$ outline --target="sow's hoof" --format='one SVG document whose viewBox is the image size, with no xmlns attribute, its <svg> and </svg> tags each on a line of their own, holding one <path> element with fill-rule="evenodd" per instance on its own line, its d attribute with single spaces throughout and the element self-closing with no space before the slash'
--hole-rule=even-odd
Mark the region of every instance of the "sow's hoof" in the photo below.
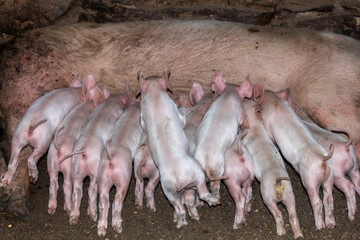
<svg viewBox="0 0 360 240">
<path fill-rule="evenodd" d="M 0 211 L 5 211 L 13 215 L 17 216 L 21 218 L 27 218 L 30 216 L 28 208 L 26 206 L 26 199 L 23 193 L 22 193 L 16 189 L 10 192 L 3 188 L 0 188 Z"/>
</svg>

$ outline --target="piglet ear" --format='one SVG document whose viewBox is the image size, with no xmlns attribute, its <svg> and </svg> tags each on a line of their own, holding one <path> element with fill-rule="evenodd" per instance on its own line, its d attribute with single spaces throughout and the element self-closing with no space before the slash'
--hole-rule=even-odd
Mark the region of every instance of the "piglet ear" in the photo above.
<svg viewBox="0 0 360 240">
<path fill-rule="evenodd" d="M 105 101 L 105 97 L 101 89 L 96 85 L 96 90 L 95 88 L 94 95 L 93 94 L 92 99 L 94 103 L 95 107 L 102 102 Z"/>
<path fill-rule="evenodd" d="M 137 92 L 136 93 L 136 97 L 140 94 L 138 93 L 142 93 L 142 94 L 146 93 L 147 87 L 147 83 L 141 71 L 140 70 L 137 74 L 138 84 Z"/>
<path fill-rule="evenodd" d="M 126 106 L 130 106 L 128 105 L 130 104 L 132 100 L 130 88 L 128 84 L 126 83 L 125 82 L 124 89 L 124 93 L 125 97 L 124 99 L 124 103 Z"/>
<path fill-rule="evenodd" d="M 239 94 L 241 98 L 251 98 L 252 96 L 253 87 L 249 80 L 249 78 L 248 78 L 243 82 L 241 83 L 240 87 L 237 88 Z"/>
<path fill-rule="evenodd" d="M 109 90 L 107 89 L 105 85 L 102 85 L 102 87 L 101 91 L 105 99 L 105 100 L 109 98 L 111 94 Z"/>
<path fill-rule="evenodd" d="M 264 88 L 261 82 L 257 82 L 255 86 L 253 92 L 253 97 L 254 101 L 258 103 L 259 104 L 261 104 L 264 98 L 265 93 Z"/>
<path fill-rule="evenodd" d="M 215 75 L 212 80 L 211 84 L 211 88 L 215 93 L 215 95 L 219 95 L 225 90 L 226 86 L 226 81 L 223 76 L 220 70 L 217 70 L 216 74 Z"/>
<path fill-rule="evenodd" d="M 88 101 L 89 99 L 93 99 L 94 93 L 95 95 L 96 86 L 96 82 L 94 77 L 92 74 L 88 74 L 88 76 L 87 74 L 83 80 L 82 91 L 83 102 L 84 101 Z"/>
<path fill-rule="evenodd" d="M 285 100 L 288 101 L 288 102 L 292 108 L 293 109 L 295 109 L 294 103 L 293 103 L 290 92 L 290 88 L 285 89 L 287 90 L 283 90 L 276 93 L 274 94 L 280 98 Z"/>
<path fill-rule="evenodd" d="M 195 82 L 194 82 L 190 90 L 190 102 L 193 107 L 195 105 L 203 98 L 204 94 L 203 90 L 201 86 L 201 85 Z"/>
<path fill-rule="evenodd" d="M 79 75 L 76 75 L 70 84 L 70 87 L 82 87 L 82 82 Z"/>
<path fill-rule="evenodd" d="M 160 79 L 159 82 L 160 80 L 160 86 L 161 84 L 162 88 L 164 91 L 169 90 L 171 93 L 172 91 L 172 89 L 169 81 L 170 73 L 170 68 L 167 67 L 165 70 L 164 74 L 163 75 Z"/>
</svg>

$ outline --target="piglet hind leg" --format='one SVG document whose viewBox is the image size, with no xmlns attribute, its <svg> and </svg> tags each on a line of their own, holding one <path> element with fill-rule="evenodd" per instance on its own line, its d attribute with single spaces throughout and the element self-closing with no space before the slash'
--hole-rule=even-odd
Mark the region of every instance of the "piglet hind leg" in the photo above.
<svg viewBox="0 0 360 240">
<path fill-rule="evenodd" d="M 281 201 L 286 208 L 288 212 L 290 225 L 294 234 L 294 238 L 297 239 L 295 238 L 303 237 L 303 235 L 300 229 L 300 226 L 296 211 L 295 200 L 295 198 L 292 189 L 290 188 L 286 189 L 285 187 L 283 198 L 283 200 Z"/>
<path fill-rule="evenodd" d="M 57 206 L 57 193 L 59 188 L 58 179 L 58 171 L 57 171 L 54 169 L 48 170 L 49 174 L 50 181 L 49 190 L 49 194 L 48 209 L 48 213 L 50 214 L 54 214 L 56 210 Z"/>
<path fill-rule="evenodd" d="M 209 206 L 217 206 L 215 205 L 219 204 L 219 199 L 213 197 L 210 193 L 207 188 L 206 183 L 205 181 L 204 181 L 197 185 L 198 194 L 200 199 L 208 203 Z"/>
<path fill-rule="evenodd" d="M 36 183 L 38 179 L 38 174 L 37 163 L 41 157 L 42 156 L 46 153 L 47 149 L 39 148 L 34 148 L 33 152 L 32 153 L 28 158 L 27 160 L 28 166 L 28 172 L 30 180 L 32 183 Z"/>
<path fill-rule="evenodd" d="M 109 204 L 110 206 L 109 199 L 109 192 L 111 187 L 110 184 L 106 185 L 107 184 L 101 184 L 100 182 L 99 187 L 99 219 L 97 225 L 97 232 L 98 236 L 105 236 L 107 230 L 108 222 L 108 218 Z"/>
<path fill-rule="evenodd" d="M 277 233 L 277 235 L 281 236 L 285 234 L 286 234 L 283 217 L 281 212 L 278 208 L 275 201 L 271 200 L 265 200 L 264 198 L 264 201 L 271 214 L 272 214 L 276 223 Z"/>
<path fill-rule="evenodd" d="M 116 189 L 116 193 L 113 204 L 112 205 L 112 226 L 115 231 L 119 233 L 123 232 L 122 231 L 122 220 L 121 215 L 123 207 L 125 196 L 126 198 L 126 195 L 129 183 L 128 184 L 124 184 L 124 186 L 117 186 Z"/>
<path fill-rule="evenodd" d="M 63 182 L 64 200 L 64 211 L 68 214 L 70 214 L 71 208 L 71 202 L 72 186 L 72 182 L 71 177 L 70 170 L 67 170 L 69 171 L 63 172 Z M 69 161 L 68 159 L 67 161 Z"/>
<path fill-rule="evenodd" d="M 199 216 L 198 212 L 196 208 L 196 191 L 192 189 L 188 189 L 190 190 L 185 190 L 183 194 L 184 201 L 189 213 L 190 217 L 195 220 L 199 220 Z"/>
<path fill-rule="evenodd" d="M 177 199 L 179 200 L 171 201 L 170 202 L 174 208 L 175 211 L 174 216 L 174 222 L 176 222 L 176 228 L 178 229 L 185 225 L 187 225 L 186 216 L 186 210 L 184 206 L 181 202 L 181 199 Z"/>
<path fill-rule="evenodd" d="M 308 194 L 311 205 L 311 206 L 313 210 L 315 221 L 316 229 L 320 230 L 321 229 L 325 227 L 323 216 L 323 205 L 318 193 L 319 193 L 319 186 L 310 186 L 303 184 L 306 186 L 306 190 Z"/>
<path fill-rule="evenodd" d="M 135 190 L 135 204 L 137 208 L 142 208 L 143 204 L 144 188 L 144 179 L 140 178 L 141 177 L 136 177 L 135 179 L 136 183 Z"/>
<path fill-rule="evenodd" d="M 11 182 L 19 163 L 20 152 L 26 145 L 25 143 L 20 145 L 13 143 L 14 140 L 12 140 L 11 149 L 11 155 L 7 170 L 0 182 L 0 187 L 6 187 Z"/>
<path fill-rule="evenodd" d="M 322 186 L 323 190 L 323 201 L 325 213 L 325 224 L 327 228 L 334 228 L 335 226 L 335 220 L 333 210 L 334 209 L 333 202 L 333 196 L 332 194 L 334 182 L 333 179 L 334 179 L 333 176 L 327 179 Z"/>
<path fill-rule="evenodd" d="M 159 183 L 160 179 L 160 175 L 158 173 L 158 175 L 151 178 L 149 180 L 145 189 L 146 200 L 146 204 L 149 209 L 153 212 L 157 211 L 156 210 L 154 196 L 155 190 L 157 186 Z"/>
<path fill-rule="evenodd" d="M 90 176 L 90 184 L 88 189 L 89 201 L 88 207 L 87 209 L 87 213 L 91 220 L 95 222 L 97 221 L 97 208 L 96 204 L 98 192 L 97 176 Z"/>
</svg>

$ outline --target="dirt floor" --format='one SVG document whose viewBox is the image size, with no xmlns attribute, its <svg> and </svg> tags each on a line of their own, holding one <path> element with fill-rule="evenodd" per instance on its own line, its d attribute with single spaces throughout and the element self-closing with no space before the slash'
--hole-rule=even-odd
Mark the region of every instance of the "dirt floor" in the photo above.
<svg viewBox="0 0 360 240">
<path fill-rule="evenodd" d="M 21 220 L 7 213 L 0 213 L 0 239 L 44 239 L 48 240 L 59 239 L 153 239 L 264 239 L 293 239 L 293 235 L 285 208 L 280 204 L 280 208 L 283 213 L 287 234 L 281 237 L 277 237 L 275 223 L 270 213 L 262 201 L 259 188 L 259 183 L 255 181 L 253 188 L 252 210 L 248 216 L 245 225 L 240 229 L 236 230 L 232 229 L 235 210 L 234 204 L 226 188 L 222 184 L 221 195 L 222 205 L 214 207 L 204 206 L 198 208 L 200 218 L 198 222 L 187 217 L 188 225 L 180 229 L 176 229 L 173 219 L 173 210 L 163 194 L 160 186 L 156 189 L 155 198 L 157 211 L 153 213 L 146 208 L 138 209 L 134 206 L 134 192 L 135 180 L 131 184 L 124 205 L 122 216 L 123 220 L 123 231 L 120 235 L 111 228 L 111 209 L 110 209 L 108 230 L 105 237 L 97 237 L 97 224 L 92 222 L 86 213 L 87 203 L 87 187 L 89 182 L 85 181 L 84 197 L 82 201 L 80 218 L 78 225 L 70 225 L 66 214 L 63 209 L 62 176 L 59 181 L 58 207 L 55 215 L 49 215 L 47 211 L 49 179 L 46 168 L 46 159 L 43 158 L 39 163 L 40 178 L 38 182 L 30 187 L 30 193 L 28 205 L 31 216 L 25 220 Z M 352 223 L 348 220 L 345 196 L 335 188 L 334 193 L 334 212 L 337 226 L 333 229 L 316 230 L 312 210 L 306 192 L 302 186 L 299 178 L 292 169 L 288 168 L 295 194 L 297 211 L 301 228 L 305 239 L 360 239 L 360 227 L 359 214 Z M 114 188 L 111 192 L 111 203 L 115 192 Z M 360 208 L 359 197 L 357 197 L 358 202 L 357 206 Z"/>
</svg>

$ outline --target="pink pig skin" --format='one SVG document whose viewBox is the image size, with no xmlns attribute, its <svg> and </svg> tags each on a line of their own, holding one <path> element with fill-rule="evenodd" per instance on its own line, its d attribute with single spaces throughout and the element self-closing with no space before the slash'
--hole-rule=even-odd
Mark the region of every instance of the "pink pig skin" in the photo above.
<svg viewBox="0 0 360 240">
<path fill-rule="evenodd" d="M 107 143 L 107 147 L 102 152 L 98 176 L 99 202 L 99 219 L 97 225 L 99 236 L 105 236 L 108 223 L 107 224 L 109 205 L 109 193 L 112 186 L 115 186 L 116 192 L 112 207 L 112 226 L 116 232 L 121 233 L 122 231 L 122 221 L 121 214 L 125 197 L 128 190 L 131 179 L 132 171 L 132 165 L 135 152 L 139 144 L 142 133 L 143 132 L 140 123 L 140 103 L 135 103 L 128 107 L 118 119 L 112 131 L 112 135 Z"/>
<path fill-rule="evenodd" d="M 334 152 L 331 159 L 332 164 L 332 168 L 334 175 L 334 183 L 337 188 L 344 193 L 347 200 L 348 216 L 349 220 L 353 221 L 357 209 L 355 191 L 359 194 L 360 192 L 360 176 L 358 160 L 352 145 L 352 138 L 350 132 L 340 129 L 332 128 L 333 132 L 320 127 L 313 122 L 309 118 L 305 117 L 304 123 L 311 132 L 315 138 L 321 145 L 326 146 L 333 144 L 334 148 Z M 295 110 L 295 106 L 290 95 L 290 89 L 283 90 L 285 91 L 280 91 L 277 95 L 281 98 L 288 101 L 291 107 Z M 335 132 L 347 135 L 348 140 L 345 139 Z"/>
<path fill-rule="evenodd" d="M 203 118 L 196 132 L 196 150 L 194 156 L 195 158 L 206 172 L 210 181 L 210 189 L 213 196 L 220 202 L 220 180 L 213 181 L 212 178 L 218 178 L 223 176 L 224 170 L 224 156 L 227 149 L 231 146 L 237 135 L 238 127 L 242 124 L 244 116 L 241 104 L 244 97 L 252 97 L 252 87 L 249 81 L 245 81 L 239 86 L 232 84 L 227 84 L 220 71 L 218 71 L 212 80 L 212 88 L 216 95 L 220 95 L 210 106 Z"/>
<path fill-rule="evenodd" d="M 250 158 L 253 163 L 255 177 L 260 183 L 260 188 L 262 197 L 265 204 L 274 218 L 276 223 L 277 233 L 280 236 L 286 233 L 282 214 L 276 204 L 281 201 L 286 208 L 288 212 L 290 224 L 294 234 L 294 238 L 303 237 L 296 212 L 295 199 L 289 176 L 286 170 L 284 162 L 278 150 L 270 138 L 264 125 L 262 119 L 261 110 L 261 106 L 255 102 L 250 100 L 245 100 L 243 104 L 248 125 L 247 133 L 242 140 L 242 146 L 248 150 Z"/>
<path fill-rule="evenodd" d="M 196 149 L 196 132 L 206 112 L 212 103 L 215 99 L 215 94 L 211 93 L 204 94 L 203 90 L 200 84 L 194 82 L 191 88 L 189 96 L 190 98 L 190 102 L 192 106 L 189 110 L 190 112 L 187 117 L 186 124 L 184 131 L 188 140 L 189 144 L 189 155 L 194 156 Z"/>
<path fill-rule="evenodd" d="M 82 130 L 79 138 L 74 147 L 74 153 L 72 153 L 71 177 L 73 183 L 72 202 L 69 223 L 72 224 L 77 224 L 80 213 L 80 205 L 83 193 L 82 190 L 83 181 L 87 175 L 90 177 L 90 185 L 88 190 L 89 198 L 89 203 L 87 213 L 93 221 L 96 221 L 97 217 L 96 203 L 98 190 L 97 179 L 98 169 L 102 150 L 110 136 L 115 123 L 126 107 L 131 98 L 128 86 L 125 84 L 124 94 L 113 94 L 104 102 L 98 105 L 90 116 L 88 121 Z"/>
<path fill-rule="evenodd" d="M 314 214 L 316 229 L 322 229 L 324 226 L 331 228 L 335 226 L 335 221 L 333 213 L 333 200 L 332 191 L 334 179 L 333 173 L 331 165 L 331 161 L 326 161 L 331 158 L 333 149 L 329 152 L 322 146 L 318 143 L 309 130 L 304 124 L 300 118 L 292 109 L 289 103 L 285 100 L 280 98 L 272 91 L 265 91 L 261 83 L 254 86 L 254 98 L 263 108 L 262 114 L 264 119 L 264 124 L 270 137 L 278 146 L 284 157 L 294 168 L 299 174 L 304 186 L 307 191 Z M 323 190 L 323 204 L 321 202 L 319 195 L 320 186 Z M 323 206 L 325 210 L 325 226 L 323 217 Z"/>
<path fill-rule="evenodd" d="M 29 145 L 33 148 L 33 152 L 27 159 L 29 177 L 34 184 L 38 178 L 37 162 L 47 151 L 52 140 L 56 128 L 71 110 L 83 100 L 85 96 L 82 95 L 82 91 L 85 91 L 85 86 L 87 92 L 91 92 L 91 90 L 95 88 L 96 83 L 91 79 L 85 79 L 82 88 L 80 78 L 76 77 L 71 83 L 69 88 L 56 89 L 39 98 L 33 102 L 15 129 L 11 141 L 11 155 L 7 171 L 1 181 L 0 186 L 6 186 L 10 183 L 18 165 L 18 161 L 21 150 L 26 146 Z"/>
<path fill-rule="evenodd" d="M 54 139 L 49 148 L 47 158 L 47 167 L 50 178 L 48 212 L 50 214 L 54 214 L 57 206 L 58 177 L 60 171 L 64 177 L 63 187 L 65 200 L 64 203 L 64 210 L 70 214 L 72 186 L 71 177 L 71 160 L 70 158 L 63 160 L 63 157 L 73 151 L 76 142 L 80 135 L 81 129 L 86 123 L 91 113 L 97 105 L 105 100 L 106 95 L 99 89 L 97 87 L 93 94 L 87 98 L 89 101 L 81 103 L 72 109 L 70 112 L 60 124 L 55 132 Z"/>
<path fill-rule="evenodd" d="M 151 211 L 155 212 L 156 210 L 154 196 L 154 192 L 160 180 L 160 175 L 159 171 L 152 158 L 148 144 L 147 136 L 144 134 L 142 137 L 140 145 L 135 154 L 134 163 L 134 173 L 136 181 L 135 194 L 135 205 L 141 208 L 143 205 L 143 197 L 145 191 L 146 199 L 146 205 Z M 149 180 L 144 191 L 144 179 L 149 179 Z"/>
<path fill-rule="evenodd" d="M 351 144 L 351 135 L 348 134 L 349 140 L 344 139 L 343 137 L 335 133 L 322 128 L 314 124 L 310 123 L 304 121 L 305 126 L 306 125 L 318 142 L 324 146 L 334 145 L 334 152 L 331 159 L 333 168 L 334 176 L 334 183 L 337 188 L 344 193 L 347 200 L 348 216 L 351 222 L 354 220 L 354 216 L 357 210 L 356 204 L 356 200 L 355 191 L 360 195 L 360 179 L 359 164 L 353 147 Z M 345 132 L 340 130 L 336 130 L 340 132 Z"/>
<path fill-rule="evenodd" d="M 211 206 L 216 204 L 216 200 L 212 197 L 207 188 L 204 173 L 197 161 L 188 155 L 189 148 L 185 133 L 182 128 L 186 121 L 180 113 L 176 105 L 166 92 L 167 89 L 171 90 L 168 79 L 171 71 L 168 68 L 162 77 L 150 77 L 145 79 L 139 71 L 138 76 L 139 83 L 137 92 L 141 94 L 142 98 L 141 103 L 141 124 L 148 136 L 149 148 L 154 161 L 160 172 L 160 179 L 162 188 L 165 195 L 175 209 L 174 220 L 177 224 L 177 229 L 187 224 L 184 203 L 188 191 L 193 192 L 196 187 L 200 198 L 205 201 Z M 191 192 L 190 196 L 194 196 Z"/>
<path fill-rule="evenodd" d="M 229 191 L 231 196 L 235 202 L 236 210 L 233 227 L 233 229 L 238 229 L 245 221 L 245 214 L 251 211 L 252 188 L 252 184 L 254 179 L 254 171 L 253 164 L 249 156 L 245 157 L 246 154 L 249 154 L 245 148 L 245 151 L 242 150 L 241 141 L 242 137 L 246 134 L 246 132 L 238 134 L 235 140 L 225 154 L 225 165 L 224 174 L 230 178 L 224 180 L 224 182 Z"/>
</svg>

